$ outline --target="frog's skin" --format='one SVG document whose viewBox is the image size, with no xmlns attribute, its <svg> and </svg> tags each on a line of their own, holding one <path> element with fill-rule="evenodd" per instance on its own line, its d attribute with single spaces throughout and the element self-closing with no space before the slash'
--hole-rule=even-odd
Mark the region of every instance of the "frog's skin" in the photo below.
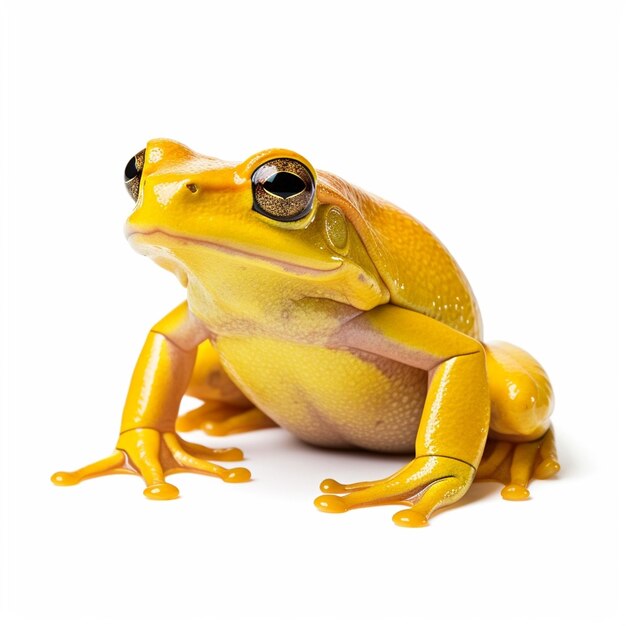
<svg viewBox="0 0 626 626">
<path fill-rule="evenodd" d="M 321 511 L 336 512 L 378 504 L 405 504 L 392 519 L 402 526 L 424 526 L 432 512 L 461 498 L 475 479 L 492 479 L 504 482 L 503 497 L 513 500 L 527 499 L 530 478 L 548 478 L 559 470 L 550 420 L 552 389 L 544 370 L 529 354 L 510 344 L 483 344 L 480 313 L 467 280 L 447 250 L 423 225 L 396 207 L 328 173 L 315 170 L 306 159 L 290 151 L 274 148 L 236 164 L 200 155 L 171 140 L 154 140 L 127 165 L 127 185 L 137 204 L 125 227 L 130 245 L 176 275 L 189 296 L 150 330 L 131 381 L 115 453 L 75 472 L 59 472 L 51 478 L 56 485 L 70 485 L 91 477 L 120 472 L 141 474 L 147 485 L 144 495 L 157 500 L 177 497 L 178 489 L 164 480 L 169 473 L 187 471 L 215 475 L 229 482 L 247 481 L 251 474 L 244 468 L 225 469 L 213 461 L 240 461 L 242 452 L 234 448 L 214 450 L 184 441 L 177 432 L 200 427 L 213 436 L 279 425 L 309 443 L 338 448 L 355 447 L 389 453 L 413 453 L 415 458 L 387 479 L 349 484 L 325 480 L 315 504 Z M 178 418 L 179 403 L 185 393 L 204 400 L 204 406 Z"/>
</svg>

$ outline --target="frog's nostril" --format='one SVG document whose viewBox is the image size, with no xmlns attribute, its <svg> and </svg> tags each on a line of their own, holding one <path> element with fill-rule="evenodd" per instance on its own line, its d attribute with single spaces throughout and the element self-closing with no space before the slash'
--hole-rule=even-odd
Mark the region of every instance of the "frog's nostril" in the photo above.
<svg viewBox="0 0 626 626">
<path fill-rule="evenodd" d="M 139 152 L 129 160 L 125 168 L 124 175 L 126 187 L 133 200 L 137 201 L 138 197 L 141 178 L 145 156 L 145 149 Z"/>
</svg>

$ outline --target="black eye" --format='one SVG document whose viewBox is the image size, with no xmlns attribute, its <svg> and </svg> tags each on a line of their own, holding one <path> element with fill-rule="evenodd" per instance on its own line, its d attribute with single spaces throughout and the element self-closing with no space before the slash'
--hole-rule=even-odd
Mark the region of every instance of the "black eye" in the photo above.
<svg viewBox="0 0 626 626">
<path fill-rule="evenodd" d="M 125 168 L 124 174 L 125 184 L 128 191 L 135 202 L 138 199 L 141 175 L 143 168 L 145 156 L 145 150 L 142 150 L 129 160 Z"/>
<path fill-rule="evenodd" d="M 270 193 L 285 199 L 298 194 L 306 188 L 305 182 L 298 176 L 289 172 L 278 172 L 267 179 L 263 184 L 264 189 Z"/>
<path fill-rule="evenodd" d="M 279 158 L 267 162 L 256 169 L 252 176 L 252 182 L 254 201 L 254 210 L 269 217 L 281 221 L 295 221 L 307 215 L 312 210 L 314 195 L 314 179 L 307 167 L 298 161 L 286 158 Z"/>
</svg>

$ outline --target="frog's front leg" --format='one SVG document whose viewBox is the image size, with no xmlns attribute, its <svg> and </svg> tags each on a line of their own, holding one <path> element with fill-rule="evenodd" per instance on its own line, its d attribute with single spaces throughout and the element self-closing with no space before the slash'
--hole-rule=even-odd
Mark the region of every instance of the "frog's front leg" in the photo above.
<svg viewBox="0 0 626 626">
<path fill-rule="evenodd" d="M 142 476 L 147 486 L 143 493 L 151 499 L 170 499 L 178 496 L 178 489 L 164 480 L 168 474 L 184 471 L 217 476 L 228 482 L 240 482 L 249 480 L 250 474 L 246 468 L 227 469 L 216 464 L 212 460 L 234 461 L 243 459 L 241 451 L 235 448 L 213 449 L 184 441 L 175 433 L 175 423 L 181 399 L 187 388 L 194 365 L 197 345 L 206 339 L 208 332 L 202 323 L 191 314 L 185 303 L 175 309 L 152 329 L 147 338 L 134 371 L 123 414 L 119 437 L 115 452 L 108 457 L 73 472 L 58 472 L 51 477 L 54 484 L 61 485 L 72 485 L 88 478 L 116 473 L 133 473 Z"/>
<path fill-rule="evenodd" d="M 429 387 L 416 438 L 415 459 L 393 475 L 380 481 L 343 485 L 331 480 L 324 481 L 320 487 L 328 493 L 341 493 L 346 495 L 322 495 L 314 503 L 321 511 L 342 512 L 353 508 L 382 504 L 405 504 L 411 508 L 396 513 L 393 518 L 397 524 L 405 526 L 424 526 L 432 512 L 461 498 L 473 481 L 489 430 L 490 403 L 486 372 L 484 349 L 478 341 L 424 315 L 391 305 L 386 305 L 361 315 L 344 325 L 333 338 L 333 346 L 365 351 L 429 371 Z"/>
</svg>

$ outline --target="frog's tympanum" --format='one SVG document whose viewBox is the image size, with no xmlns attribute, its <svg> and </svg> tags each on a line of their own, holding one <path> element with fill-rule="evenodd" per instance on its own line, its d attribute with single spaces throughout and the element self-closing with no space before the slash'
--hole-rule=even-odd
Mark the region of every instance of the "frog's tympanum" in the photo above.
<svg viewBox="0 0 626 626">
<path fill-rule="evenodd" d="M 178 433 L 200 428 L 210 435 L 224 435 L 279 425 L 308 443 L 335 448 L 354 448 L 411 455 L 412 460 L 388 478 L 351 484 L 325 479 L 315 505 L 322 511 L 334 513 L 371 505 L 406 504 L 392 517 L 399 526 L 424 526 L 434 510 L 458 501 L 477 478 L 502 481 L 504 499 L 526 500 L 530 479 L 552 477 L 559 469 L 549 417 L 553 405 L 551 385 L 541 365 L 524 350 L 506 343 L 483 343 L 479 309 L 465 275 L 438 239 L 418 221 L 389 203 L 311 165 L 305 158 L 288 150 L 270 149 L 236 164 L 202 156 L 171 140 L 155 140 L 129 161 L 125 173 L 127 187 L 137 205 L 126 223 L 126 236 L 134 248 L 174 274 L 187 290 L 187 299 L 151 328 L 131 379 L 115 453 L 74 472 L 58 472 L 51 478 L 56 485 L 70 485 L 92 477 L 115 473 L 133 473 L 144 477 L 148 499 L 173 499 L 179 490 L 164 479 L 169 474 L 186 471 L 216 476 L 227 482 L 248 481 L 249 470 L 218 465 L 244 458 L 238 448 L 212 449 L 183 440 Z M 202 406 L 184 415 L 177 415 L 184 393 L 203 401 Z"/>
</svg>

